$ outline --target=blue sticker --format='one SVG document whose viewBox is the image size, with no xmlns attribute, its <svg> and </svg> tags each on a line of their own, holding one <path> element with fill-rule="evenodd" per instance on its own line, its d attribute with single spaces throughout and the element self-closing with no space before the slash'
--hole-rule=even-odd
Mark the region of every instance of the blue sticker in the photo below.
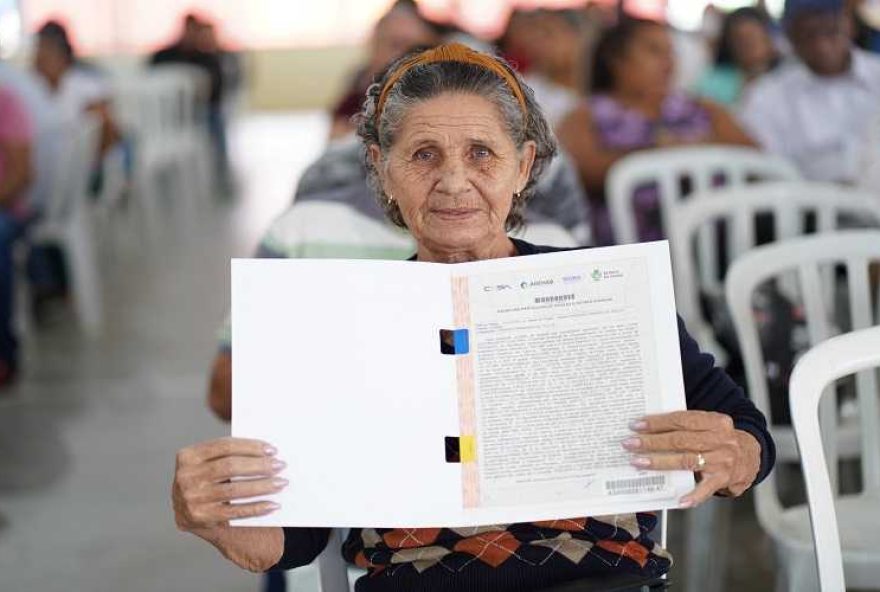
<svg viewBox="0 0 880 592">
<path fill-rule="evenodd" d="M 469 353 L 469 335 L 467 329 L 458 329 L 454 331 L 454 350 L 455 355 L 463 355 Z"/>
</svg>

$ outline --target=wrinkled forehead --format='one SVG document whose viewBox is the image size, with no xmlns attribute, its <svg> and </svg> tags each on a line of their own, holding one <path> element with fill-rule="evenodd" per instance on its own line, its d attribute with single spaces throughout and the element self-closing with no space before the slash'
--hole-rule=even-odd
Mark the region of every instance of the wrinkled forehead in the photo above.
<svg viewBox="0 0 880 592">
<path fill-rule="evenodd" d="M 401 118 L 393 144 L 401 142 L 409 142 L 422 138 L 446 142 L 463 141 L 469 139 L 497 143 L 512 142 L 499 108 L 490 100 L 479 95 L 470 93 L 446 93 L 417 102 L 408 108 Z"/>
</svg>

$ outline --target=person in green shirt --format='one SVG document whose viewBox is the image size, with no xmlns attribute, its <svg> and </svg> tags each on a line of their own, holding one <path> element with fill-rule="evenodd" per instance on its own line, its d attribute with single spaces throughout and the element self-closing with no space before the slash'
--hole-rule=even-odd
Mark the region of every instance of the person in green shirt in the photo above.
<svg viewBox="0 0 880 592">
<path fill-rule="evenodd" d="M 728 106 L 734 106 L 750 82 L 776 67 L 781 58 L 774 41 L 771 22 L 767 14 L 757 8 L 747 7 L 733 11 L 725 17 L 717 47 L 714 67 L 706 72 L 698 82 L 696 90 L 697 94 Z"/>
</svg>

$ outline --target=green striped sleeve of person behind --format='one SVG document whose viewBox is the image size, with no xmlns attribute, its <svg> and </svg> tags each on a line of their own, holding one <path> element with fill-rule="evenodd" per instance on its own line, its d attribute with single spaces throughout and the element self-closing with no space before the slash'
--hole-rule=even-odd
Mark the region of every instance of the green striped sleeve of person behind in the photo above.
<svg viewBox="0 0 880 592">
<path fill-rule="evenodd" d="M 395 227 L 383 219 L 371 217 L 344 203 L 317 200 L 297 202 L 274 221 L 260 243 L 255 256 L 259 258 L 326 258 L 403 260 L 415 253 L 415 242 L 406 231 Z M 220 351 L 231 352 L 231 323 L 228 317 L 217 333 Z"/>
</svg>

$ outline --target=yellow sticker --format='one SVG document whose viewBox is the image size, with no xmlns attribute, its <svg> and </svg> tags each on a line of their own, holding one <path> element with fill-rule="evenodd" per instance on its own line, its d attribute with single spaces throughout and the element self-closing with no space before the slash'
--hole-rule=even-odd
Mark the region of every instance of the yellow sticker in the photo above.
<svg viewBox="0 0 880 592">
<path fill-rule="evenodd" d="M 460 436 L 460 460 L 462 463 L 469 462 L 474 462 L 476 459 L 476 445 L 475 436 Z"/>
</svg>

